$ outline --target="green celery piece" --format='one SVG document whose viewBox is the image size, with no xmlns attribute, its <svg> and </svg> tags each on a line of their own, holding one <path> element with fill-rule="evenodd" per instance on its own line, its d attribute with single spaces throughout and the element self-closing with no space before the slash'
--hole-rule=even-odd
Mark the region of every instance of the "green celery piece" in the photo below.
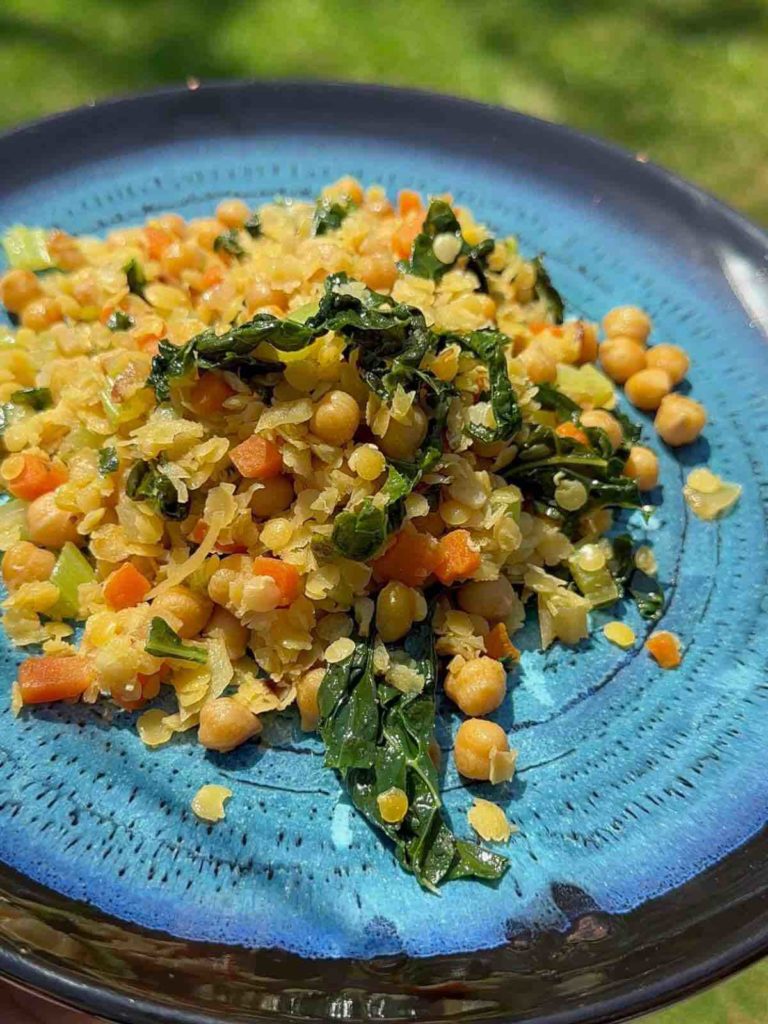
<svg viewBox="0 0 768 1024">
<path fill-rule="evenodd" d="M 15 225 L 8 229 L 3 236 L 2 241 L 8 262 L 12 268 L 36 271 L 48 269 L 55 266 L 48 250 L 48 234 L 43 228 L 32 228 L 21 225 Z"/>
<path fill-rule="evenodd" d="M 49 613 L 51 618 L 73 619 L 78 617 L 79 613 L 78 589 L 80 585 L 95 581 L 94 570 L 86 558 L 73 543 L 67 542 L 62 548 L 51 575 L 51 580 L 59 589 L 59 598 Z"/>
<path fill-rule="evenodd" d="M 573 579 L 582 595 L 588 599 L 593 608 L 612 603 L 620 597 L 621 593 L 611 573 L 607 563 L 601 568 L 597 570 L 584 570 L 579 561 L 579 551 L 577 550 L 568 560 L 568 565 Z"/>
<path fill-rule="evenodd" d="M 298 323 L 304 323 L 318 312 L 319 307 L 319 303 L 315 301 L 307 303 L 297 308 L 289 313 L 286 318 Z"/>
</svg>

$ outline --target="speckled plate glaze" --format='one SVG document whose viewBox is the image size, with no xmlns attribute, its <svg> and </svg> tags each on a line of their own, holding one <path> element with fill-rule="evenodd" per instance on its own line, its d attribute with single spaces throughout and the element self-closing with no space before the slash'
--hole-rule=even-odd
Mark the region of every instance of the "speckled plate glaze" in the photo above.
<svg viewBox="0 0 768 1024">
<path fill-rule="evenodd" d="M 240 195 L 257 205 L 278 193 L 306 197 L 345 172 L 394 190 L 449 191 L 500 235 L 515 233 L 527 253 L 542 251 L 572 314 L 598 318 L 613 304 L 631 302 L 650 310 L 657 337 L 683 344 L 693 356 L 690 385 L 712 414 L 704 439 L 691 449 L 662 452 L 662 504 L 648 528 L 670 599 L 662 624 L 682 636 L 686 659 L 679 671 L 662 673 L 642 651 L 621 652 L 597 636 L 578 648 L 537 653 L 532 630 L 501 722 L 520 751 L 518 779 L 499 794 L 520 831 L 510 846 L 511 869 L 497 888 L 471 883 L 448 885 L 439 899 L 422 892 L 343 799 L 316 740 L 303 735 L 290 715 L 269 724 L 264 743 L 218 758 L 185 737 L 158 751 L 144 749 L 127 718 L 98 707 L 48 707 L 14 722 L 4 699 L 0 714 L 0 911 L 0 968 L 13 977 L 120 1022 L 333 1019 L 589 1022 L 620 1020 L 715 978 L 764 951 L 768 937 L 766 863 L 768 683 L 766 500 L 768 454 L 766 237 L 710 197 L 654 167 L 580 135 L 503 110 L 427 94 L 356 86 L 305 84 L 226 84 L 107 103 L 23 128 L 0 139 L 0 228 L 19 221 L 96 234 L 170 208 L 188 216 L 207 214 L 222 196 Z M 745 488 L 740 505 L 723 523 L 705 524 L 688 515 L 680 486 L 688 467 L 704 461 Z M 225 821 L 213 828 L 195 820 L 188 803 L 200 784 L 216 781 L 234 789 Z M 449 811 L 460 830 L 472 796 L 447 758 L 443 784 Z M 18 655 L 2 645 L 2 688 L 10 688 Z M 446 707 L 441 742 L 446 750 L 457 721 Z M 648 628 L 625 611 L 642 638 Z"/>
</svg>

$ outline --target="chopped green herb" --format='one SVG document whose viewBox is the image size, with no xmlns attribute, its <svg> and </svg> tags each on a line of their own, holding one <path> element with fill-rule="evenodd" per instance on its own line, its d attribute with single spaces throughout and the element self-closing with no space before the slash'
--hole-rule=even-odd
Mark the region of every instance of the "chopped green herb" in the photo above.
<svg viewBox="0 0 768 1024">
<path fill-rule="evenodd" d="M 52 406 L 52 395 L 50 389 L 46 387 L 30 387 L 18 390 L 12 393 L 11 398 L 11 402 L 21 405 L 25 405 L 36 411 L 41 411 Z"/>
<path fill-rule="evenodd" d="M 122 331 L 131 329 L 135 324 L 134 318 L 120 310 L 114 310 L 107 320 L 106 325 L 109 330 L 113 332 L 120 330 Z"/>
<path fill-rule="evenodd" d="M 542 257 L 538 256 L 532 261 L 536 272 L 536 280 L 534 286 L 534 293 L 537 299 L 543 300 L 548 311 L 551 315 L 555 324 L 562 324 L 564 317 L 564 301 L 552 283 L 551 279 L 544 265 Z"/>
<path fill-rule="evenodd" d="M 421 231 L 414 241 L 411 257 L 405 267 L 406 271 L 417 276 L 437 281 L 454 266 L 459 257 L 467 257 L 467 267 L 478 277 L 480 290 L 487 292 L 487 281 L 485 275 L 485 266 L 488 257 L 495 247 L 495 241 L 491 238 L 486 238 L 476 245 L 471 247 L 463 237 L 458 219 L 449 204 L 442 200 L 431 200 Z M 435 239 L 439 236 L 453 236 L 456 240 L 454 258 L 446 260 L 440 257 L 444 254 L 435 248 Z"/>
<path fill-rule="evenodd" d="M 98 451 L 98 469 L 100 475 L 106 476 L 116 471 L 119 466 L 119 461 L 116 449 L 113 447 L 104 447 Z"/>
<path fill-rule="evenodd" d="M 190 508 L 190 499 L 180 500 L 175 486 L 156 463 L 139 460 L 133 465 L 126 480 L 126 493 L 128 497 L 137 502 L 147 501 L 158 515 L 172 521 L 182 521 L 188 516 Z"/>
<path fill-rule="evenodd" d="M 241 260 L 247 255 L 239 240 L 237 229 L 232 228 L 226 232 L 221 234 L 216 237 L 213 244 L 213 248 L 215 252 L 222 253 L 222 252 Z"/>
<path fill-rule="evenodd" d="M 199 664 L 206 664 L 208 659 L 207 649 L 203 646 L 185 643 L 173 629 L 161 617 L 154 617 L 151 621 L 145 651 L 158 658 L 169 658 Z"/>
<path fill-rule="evenodd" d="M 244 223 L 244 229 L 252 238 L 256 238 L 260 236 L 262 231 L 260 218 L 258 213 L 254 211 Z"/>
<path fill-rule="evenodd" d="M 330 231 L 338 230 L 345 219 L 354 207 L 354 204 L 349 201 L 345 203 L 332 201 L 327 199 L 322 199 L 317 202 L 313 219 L 312 232 L 313 236 L 321 236 Z"/>
<path fill-rule="evenodd" d="M 136 259 L 132 258 L 123 268 L 126 275 L 128 287 L 130 292 L 143 298 L 145 288 L 148 283 L 143 269 Z"/>
</svg>

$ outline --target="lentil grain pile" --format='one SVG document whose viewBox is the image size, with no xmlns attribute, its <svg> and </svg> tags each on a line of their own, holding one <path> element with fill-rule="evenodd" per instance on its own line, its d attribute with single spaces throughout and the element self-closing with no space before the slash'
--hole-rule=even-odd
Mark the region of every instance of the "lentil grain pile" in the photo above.
<svg viewBox="0 0 768 1024">
<path fill-rule="evenodd" d="M 656 411 L 656 430 L 669 446 L 692 442 L 706 423 L 701 405 L 673 391 L 688 371 L 688 357 L 674 344 L 648 345 L 652 324 L 642 310 L 624 306 L 606 314 L 602 343 L 597 324 L 563 318 L 563 304 L 540 258 L 525 259 L 513 238 L 495 239 L 447 196 L 429 201 L 406 189 L 393 207 L 382 189 L 344 179 L 326 188 L 315 204 L 283 199 L 254 211 L 237 198 L 220 203 L 213 218 L 186 221 L 172 213 L 98 239 L 17 227 L 5 239 L 14 266 L 0 280 L 0 298 L 19 324 L 0 333 L 0 400 L 4 451 L 0 479 L 10 499 L 0 507 L 4 628 L 16 644 L 43 647 L 22 664 L 13 694 L 14 708 L 57 700 L 108 701 L 137 716 L 140 738 L 153 747 L 193 729 L 204 747 L 226 753 L 260 734 L 260 716 L 297 704 L 303 729 L 319 729 L 327 756 L 359 809 L 390 839 L 402 863 L 429 890 L 454 877 L 498 878 L 506 859 L 450 832 L 442 817 L 433 733 L 438 688 L 467 716 L 457 733 L 454 760 L 463 777 L 499 784 L 511 778 L 516 760 L 503 728 L 486 718 L 503 704 L 527 603 L 537 606 L 542 647 L 587 637 L 589 611 L 631 593 L 647 618 L 657 616 L 664 601 L 654 575 L 637 566 L 632 540 L 613 526 L 614 511 L 641 508 L 658 479 L 658 458 L 616 404 L 616 383 L 639 410 Z M 507 826 L 484 830 L 489 837 L 512 833 Z M 175 709 L 152 705 L 171 694 Z"/>
</svg>

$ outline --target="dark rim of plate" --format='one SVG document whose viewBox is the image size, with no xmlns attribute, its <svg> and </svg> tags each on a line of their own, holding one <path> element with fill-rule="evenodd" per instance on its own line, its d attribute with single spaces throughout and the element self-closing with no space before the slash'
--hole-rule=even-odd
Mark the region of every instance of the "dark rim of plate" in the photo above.
<svg viewBox="0 0 768 1024">
<path fill-rule="evenodd" d="M 551 895 L 570 923 L 566 932 L 525 933 L 509 921 L 510 941 L 492 950 L 420 959 L 396 956 L 365 960 L 312 960 L 277 950 L 256 950 L 183 940 L 125 923 L 41 886 L 0 864 L 0 975 L 71 1006 L 126 1024 L 213 1024 L 300 1019 L 529 1022 L 533 1024 L 611 1024 L 656 1009 L 722 979 L 768 953 L 768 827 L 724 859 L 676 889 L 624 915 L 606 916 L 579 889 L 554 885 Z M 576 131 L 502 108 L 423 91 L 368 85 L 289 80 L 268 82 L 227 82 L 169 89 L 88 106 L 24 125 L 0 136 L 0 188 L 9 191 L 50 170 L 56 153 L 56 170 L 163 139 L 152 132 L 169 118 L 186 115 L 178 131 L 194 138 L 197 118 L 221 116 L 221 132 L 252 134 L 254 97 L 299 128 L 329 110 L 363 110 L 392 134 L 413 140 L 430 124 L 427 140 L 461 149 L 462 128 L 481 121 L 492 146 L 509 134 L 537 146 L 544 158 L 567 147 L 573 167 L 588 176 L 596 164 L 605 178 L 653 199 L 697 228 L 740 250 L 753 266 L 761 266 L 768 252 L 768 236 L 734 210 L 660 167 Z"/>
</svg>

